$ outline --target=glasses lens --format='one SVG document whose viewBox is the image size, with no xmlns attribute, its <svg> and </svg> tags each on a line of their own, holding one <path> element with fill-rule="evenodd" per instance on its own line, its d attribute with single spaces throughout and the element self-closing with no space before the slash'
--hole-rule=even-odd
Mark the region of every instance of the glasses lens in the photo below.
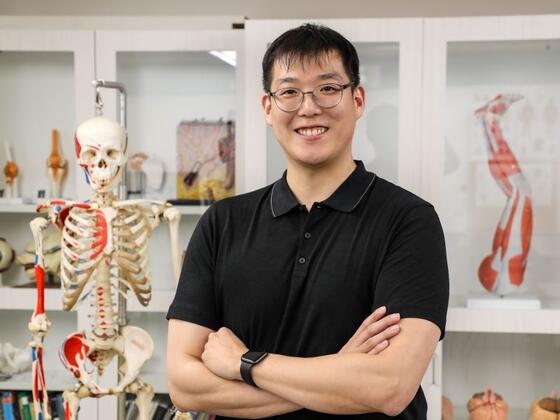
<svg viewBox="0 0 560 420">
<path fill-rule="evenodd" d="M 286 88 L 284 89 L 280 89 L 276 92 L 274 96 L 277 106 L 283 110 L 289 112 L 297 110 L 301 104 L 302 100 L 303 93 L 299 89 L 291 88 Z"/>
<path fill-rule="evenodd" d="M 337 84 L 325 84 L 319 86 L 315 88 L 313 92 L 317 105 L 323 108 L 331 108 L 336 106 L 340 102 L 342 95 L 342 87 Z"/>
</svg>

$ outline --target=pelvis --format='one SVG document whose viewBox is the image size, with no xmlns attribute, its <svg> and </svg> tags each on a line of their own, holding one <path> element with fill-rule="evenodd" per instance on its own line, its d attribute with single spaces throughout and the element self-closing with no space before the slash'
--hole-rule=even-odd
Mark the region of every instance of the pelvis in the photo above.
<svg viewBox="0 0 560 420">
<path fill-rule="evenodd" d="M 120 329 L 119 334 L 109 349 L 96 346 L 95 341 L 87 338 L 84 332 L 76 332 L 67 337 L 59 349 L 59 356 L 62 363 L 78 380 L 82 384 L 88 388 L 93 396 L 99 397 L 105 395 L 120 393 L 137 378 L 144 364 L 153 354 L 154 346 L 152 338 L 145 330 L 135 326 L 125 326 Z M 121 379 L 116 387 L 104 388 L 96 383 L 93 376 L 95 369 L 101 376 L 106 366 L 118 355 L 122 356 L 124 362 L 121 368 Z"/>
</svg>

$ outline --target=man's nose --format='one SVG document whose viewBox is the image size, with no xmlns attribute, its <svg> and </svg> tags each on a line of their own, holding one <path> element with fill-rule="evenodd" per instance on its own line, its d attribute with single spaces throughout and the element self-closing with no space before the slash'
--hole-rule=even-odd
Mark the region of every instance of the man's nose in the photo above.
<svg viewBox="0 0 560 420">
<path fill-rule="evenodd" d="M 298 114 L 301 115 L 317 114 L 321 112 L 321 108 L 317 104 L 313 95 L 312 92 L 305 92 L 303 96 L 303 101 L 298 111 Z"/>
</svg>

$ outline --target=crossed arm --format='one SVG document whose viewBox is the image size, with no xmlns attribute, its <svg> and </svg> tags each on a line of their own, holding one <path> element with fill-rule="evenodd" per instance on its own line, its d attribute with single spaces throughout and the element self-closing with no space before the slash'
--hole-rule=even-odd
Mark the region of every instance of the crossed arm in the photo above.
<svg viewBox="0 0 560 420">
<path fill-rule="evenodd" d="M 175 405 L 182 411 L 193 410 L 234 417 L 255 418 L 277 415 L 305 408 L 321 412 L 337 414 L 354 414 L 370 412 L 382 412 L 393 416 L 405 409 L 416 393 L 439 338 L 439 328 L 427 320 L 409 318 L 402 320 L 384 315 L 383 309 L 377 309 L 360 327 L 339 353 L 320 357 L 300 358 L 271 354 L 251 371 L 253 378 L 260 389 L 247 385 L 240 380 L 240 356 L 248 349 L 230 330 L 223 328 L 216 332 L 196 324 L 175 320 L 169 322 L 167 369 L 170 395 Z M 398 323 L 397 329 L 388 328 Z"/>
</svg>

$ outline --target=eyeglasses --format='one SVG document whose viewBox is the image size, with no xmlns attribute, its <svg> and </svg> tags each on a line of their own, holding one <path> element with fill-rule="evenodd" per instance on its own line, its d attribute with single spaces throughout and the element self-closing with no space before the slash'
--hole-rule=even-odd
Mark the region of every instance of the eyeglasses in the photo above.
<svg viewBox="0 0 560 420">
<path fill-rule="evenodd" d="M 347 88 L 354 85 L 353 81 L 346 84 L 330 83 L 320 85 L 316 87 L 311 91 L 302 92 L 304 91 L 293 87 L 281 88 L 273 92 L 269 91 L 268 95 L 273 98 L 279 109 L 285 112 L 293 112 L 298 110 L 304 102 L 305 95 L 310 94 L 315 103 L 320 107 L 324 109 L 334 108 L 341 102 L 343 95 L 343 91 Z"/>
</svg>

